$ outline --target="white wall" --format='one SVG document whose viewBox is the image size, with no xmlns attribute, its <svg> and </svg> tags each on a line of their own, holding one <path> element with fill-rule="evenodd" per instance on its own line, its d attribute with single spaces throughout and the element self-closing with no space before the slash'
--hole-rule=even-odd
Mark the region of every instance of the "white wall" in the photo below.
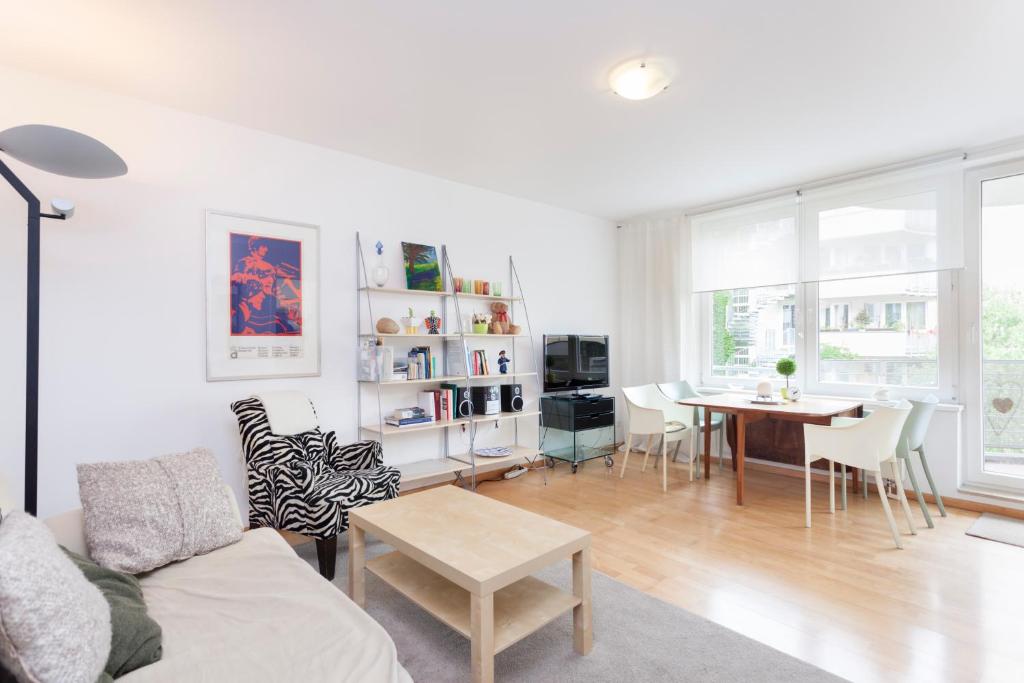
<svg viewBox="0 0 1024 683">
<path fill-rule="evenodd" d="M 315 401 L 322 424 L 346 439 L 356 439 L 354 235 L 360 229 L 368 249 L 379 238 L 395 260 L 402 240 L 448 246 L 455 271 L 468 277 L 507 279 L 507 254 L 514 254 L 526 293 L 535 335 L 558 331 L 616 332 L 614 304 L 615 231 L 610 222 L 400 169 L 318 147 L 117 96 L 0 68 L 0 92 L 4 92 L 0 129 L 26 123 L 50 123 L 83 131 L 105 142 L 122 155 L 130 168 L 127 177 L 100 181 L 73 180 L 45 174 L 11 161 L 11 166 L 45 203 L 53 196 L 71 196 L 79 206 L 72 222 L 44 222 L 43 244 L 39 511 L 44 517 L 78 505 L 75 463 L 148 457 L 204 444 L 216 453 L 226 477 L 244 504 L 245 493 L 236 424 L 227 404 L 262 389 L 300 388 Z M 315 224 L 321 226 L 322 376 L 308 379 L 206 383 L 205 378 L 204 211 L 211 208 Z M 6 185 L 0 189 L 0 281 L 5 325 L 0 335 L 0 476 L 19 499 L 22 479 L 24 380 L 24 204 Z M 391 462 L 436 454 L 436 434 L 404 449 L 385 449 Z M 403 277 L 392 260 L 392 285 Z"/>
</svg>

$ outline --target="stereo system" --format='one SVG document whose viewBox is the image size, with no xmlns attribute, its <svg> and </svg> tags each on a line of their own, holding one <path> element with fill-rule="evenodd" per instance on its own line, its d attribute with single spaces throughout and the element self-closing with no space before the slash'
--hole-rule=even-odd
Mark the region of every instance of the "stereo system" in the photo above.
<svg viewBox="0 0 1024 683">
<path fill-rule="evenodd" d="M 470 417 L 473 411 L 472 404 L 465 387 L 460 387 L 453 385 L 441 385 L 452 390 L 455 402 L 454 409 L 454 417 L 459 418 Z"/>
<path fill-rule="evenodd" d="M 490 385 L 486 386 L 475 386 L 471 388 L 471 397 L 473 414 L 478 415 L 489 415 L 501 412 L 502 400 L 498 385 Z"/>
<path fill-rule="evenodd" d="M 501 399 L 500 404 L 502 412 L 519 412 L 523 411 L 524 404 L 523 393 L 521 384 L 506 384 L 500 386 L 501 394 Z"/>
</svg>

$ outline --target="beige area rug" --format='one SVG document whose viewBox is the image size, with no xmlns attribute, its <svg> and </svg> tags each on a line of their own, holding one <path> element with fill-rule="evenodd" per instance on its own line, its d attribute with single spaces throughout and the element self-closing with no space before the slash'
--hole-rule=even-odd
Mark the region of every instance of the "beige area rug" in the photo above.
<svg viewBox="0 0 1024 683">
<path fill-rule="evenodd" d="M 567 614 L 498 654 L 495 661 L 496 679 L 499 683 L 674 683 L 682 681 L 725 683 L 830 683 L 844 680 L 692 613 L 669 604 L 595 571 L 593 577 L 594 650 L 582 657 L 573 651 L 571 615 Z M 371 573 L 366 573 L 366 611 L 384 627 L 395 641 L 399 660 L 417 683 L 459 683 L 470 680 L 470 642 L 426 613 Z M 537 573 L 538 577 L 568 591 L 571 584 L 571 565 L 567 560 Z M 341 589 L 346 583 L 347 537 L 345 533 L 340 539 L 335 584 Z M 316 566 L 314 543 L 295 548 L 311 565 Z M 373 557 L 391 549 L 371 539 L 367 544 L 367 555 Z"/>
<path fill-rule="evenodd" d="M 966 532 L 967 535 L 1012 545 L 1024 547 L 1024 520 L 1016 519 L 988 513 L 983 513 Z"/>
</svg>

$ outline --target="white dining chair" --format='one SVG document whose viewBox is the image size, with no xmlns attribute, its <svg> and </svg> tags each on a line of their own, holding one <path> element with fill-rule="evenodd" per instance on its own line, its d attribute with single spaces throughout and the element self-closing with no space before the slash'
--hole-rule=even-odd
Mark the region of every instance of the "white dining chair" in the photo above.
<svg viewBox="0 0 1024 683">
<path fill-rule="evenodd" d="M 657 384 L 660 391 L 673 402 L 685 399 L 702 396 L 686 379 L 672 382 L 662 383 Z M 711 416 L 711 434 L 718 433 L 718 457 L 719 469 L 723 470 L 724 452 L 724 447 L 726 439 L 724 425 L 724 414 L 713 412 Z M 693 452 L 699 453 L 700 447 L 700 439 L 705 428 L 703 409 L 694 407 L 693 411 L 696 416 L 689 424 L 693 425 L 699 423 L 700 428 L 694 431 L 697 437 L 695 445 L 691 440 L 690 447 Z M 697 473 L 700 477 L 700 461 L 698 457 L 696 464 Z"/>
<path fill-rule="evenodd" d="M 805 504 L 806 526 L 811 528 L 811 462 L 821 459 L 828 460 L 830 513 L 835 513 L 835 463 L 859 468 L 874 476 L 884 511 L 896 546 L 902 548 L 902 543 L 883 483 L 883 470 L 900 482 L 900 469 L 897 458 L 897 449 L 902 429 L 912 407 L 905 400 L 896 406 L 876 408 L 867 418 L 836 417 L 829 426 L 804 424 L 805 454 Z M 916 535 L 908 501 L 903 486 L 898 486 L 898 497 L 911 533 Z"/>
<path fill-rule="evenodd" d="M 940 400 L 932 394 L 918 401 L 909 400 L 912 409 L 904 425 L 896 455 L 905 463 L 908 476 L 928 527 L 934 529 L 934 523 L 914 470 L 911 453 L 916 452 L 920 460 L 922 468 L 941 516 L 946 517 L 947 515 L 941 495 L 932 476 L 925 452 L 924 443 L 932 417 Z M 867 487 L 866 482 L 862 493 L 867 498 Z"/>
<path fill-rule="evenodd" d="M 633 441 L 634 436 L 647 437 L 647 444 L 641 472 L 645 472 L 652 445 L 657 437 L 662 438 L 660 453 L 655 454 L 656 459 L 660 455 L 662 459 L 662 489 L 667 492 L 667 447 L 670 442 L 676 442 L 676 451 L 683 439 L 689 438 L 692 424 L 692 411 L 676 404 L 668 399 L 654 384 L 623 388 L 628 416 L 627 438 L 620 478 L 624 477 Z M 689 480 L 693 481 L 693 468 L 694 456 L 689 454 Z"/>
</svg>

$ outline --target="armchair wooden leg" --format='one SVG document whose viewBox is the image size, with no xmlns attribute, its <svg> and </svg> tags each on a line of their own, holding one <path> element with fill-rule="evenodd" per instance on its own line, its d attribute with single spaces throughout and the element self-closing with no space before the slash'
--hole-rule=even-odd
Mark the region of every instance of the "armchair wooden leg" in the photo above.
<svg viewBox="0 0 1024 683">
<path fill-rule="evenodd" d="M 650 455 L 651 450 L 654 439 L 654 435 L 652 434 L 648 436 L 645 454 L 641 470 L 643 474 L 646 470 L 647 463 Z"/>
<path fill-rule="evenodd" d="M 326 540 L 316 540 L 316 546 L 319 570 L 320 574 L 325 578 L 330 581 L 334 580 L 336 563 L 337 545 L 337 538 L 336 536 Z"/>
<path fill-rule="evenodd" d="M 625 452 L 623 459 L 622 466 L 620 473 L 620 479 L 625 477 L 624 476 L 630 453 L 632 448 L 633 434 L 629 433 L 627 437 Z"/>
</svg>

